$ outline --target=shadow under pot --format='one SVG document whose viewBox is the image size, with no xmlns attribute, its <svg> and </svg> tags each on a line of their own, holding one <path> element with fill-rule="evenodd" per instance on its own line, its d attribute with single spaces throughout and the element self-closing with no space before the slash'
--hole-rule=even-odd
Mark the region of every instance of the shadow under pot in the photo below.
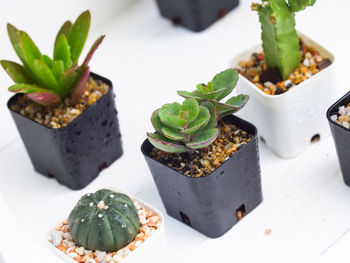
<svg viewBox="0 0 350 263">
<path fill-rule="evenodd" d="M 146 139 L 142 145 L 141 150 L 151 171 L 154 180 L 164 205 L 168 214 L 178 220 L 186 224 L 209 237 L 214 238 L 220 237 L 235 225 L 241 218 L 249 213 L 262 202 L 262 193 L 258 146 L 257 131 L 253 125 L 233 115 L 230 115 L 223 118 L 224 121 L 232 124 L 253 136 L 251 140 L 243 146 L 210 174 L 202 177 L 190 177 L 183 174 L 152 158 L 153 145 Z"/>
<path fill-rule="evenodd" d="M 185 27 L 193 31 L 198 32 L 205 30 L 207 28 L 225 15 L 239 4 L 239 0 L 176 0 L 178 1 L 170 0 L 157 0 L 158 7 L 162 16 L 169 19 L 176 25 L 180 25 Z"/>
<path fill-rule="evenodd" d="M 327 117 L 335 144 L 338 158 L 340 166 L 344 181 L 346 185 L 350 186 L 350 130 L 346 127 L 345 127 L 340 123 L 334 121 L 340 116 L 339 111 L 339 107 L 343 106 L 347 107 L 348 103 L 350 103 L 350 92 L 349 92 L 345 95 L 330 107 L 327 112 Z"/>
<path fill-rule="evenodd" d="M 83 112 L 66 126 L 55 129 L 45 126 L 11 109 L 11 106 L 24 94 L 17 94 L 12 97 L 7 104 L 18 129 L 31 160 L 36 171 L 48 177 L 52 177 L 56 178 L 58 182 L 74 190 L 78 190 L 83 188 L 96 178 L 101 171 L 112 163 L 122 155 L 122 145 L 114 99 L 115 96 L 113 91 L 112 82 L 92 72 L 90 76 L 97 82 L 101 81 L 109 86 L 108 91 L 98 100 Z"/>
</svg>

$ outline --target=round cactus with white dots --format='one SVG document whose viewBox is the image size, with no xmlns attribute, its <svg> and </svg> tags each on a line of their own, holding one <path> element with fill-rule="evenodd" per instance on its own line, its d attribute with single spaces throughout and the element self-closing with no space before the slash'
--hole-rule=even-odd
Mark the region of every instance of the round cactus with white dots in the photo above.
<svg viewBox="0 0 350 263">
<path fill-rule="evenodd" d="M 137 210 L 134 205 L 132 200 L 124 194 L 118 193 L 107 189 L 103 189 L 91 194 L 84 195 L 79 201 L 71 212 L 68 219 L 69 228 L 72 236 L 75 243 L 87 249 L 113 252 L 125 246 L 134 240 L 138 232 L 140 222 Z"/>
</svg>

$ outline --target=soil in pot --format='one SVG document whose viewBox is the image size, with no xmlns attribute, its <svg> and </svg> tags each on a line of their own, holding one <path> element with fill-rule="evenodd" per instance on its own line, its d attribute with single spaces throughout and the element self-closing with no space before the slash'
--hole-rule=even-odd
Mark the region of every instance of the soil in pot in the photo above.
<svg viewBox="0 0 350 263">
<path fill-rule="evenodd" d="M 346 104 L 348 105 L 344 105 L 339 107 L 337 112 L 335 112 L 331 113 L 330 119 L 336 123 L 348 129 L 350 129 L 350 103 Z"/>
<path fill-rule="evenodd" d="M 135 239 L 125 247 L 114 252 L 96 251 L 86 249 L 75 244 L 70 233 L 68 225 L 68 220 L 63 221 L 63 222 L 50 232 L 49 241 L 54 246 L 71 258 L 80 263 L 91 262 L 108 262 L 115 263 L 119 262 L 126 257 L 146 241 L 161 225 L 161 219 L 151 211 L 141 205 L 136 201 L 133 202 L 138 212 L 140 220 L 140 224 L 139 231 Z"/>
<path fill-rule="evenodd" d="M 219 135 L 215 141 L 210 145 L 204 148 L 197 150 L 193 153 L 167 153 L 155 148 L 152 150 L 151 157 L 156 160 L 173 169 L 178 171 L 183 174 L 190 177 L 200 177 L 208 175 L 221 165 L 224 162 L 233 154 L 239 150 L 242 146 L 252 140 L 253 136 L 242 130 L 231 123 L 222 120 L 219 124 Z"/>
<path fill-rule="evenodd" d="M 263 51 L 259 53 L 253 53 L 249 61 L 240 61 L 237 70 L 241 74 L 254 84 L 265 93 L 269 95 L 277 95 L 282 94 L 311 77 L 332 64 L 331 59 L 322 57 L 318 51 L 314 47 L 306 45 L 300 37 L 299 39 L 301 56 L 300 66 L 289 76 L 287 80 L 282 80 L 280 76 L 277 68 L 268 68 L 266 64 L 264 53 Z"/>
<path fill-rule="evenodd" d="M 46 106 L 40 105 L 31 100 L 26 96 L 21 96 L 15 101 L 11 104 L 10 108 L 15 111 L 26 117 L 39 123 L 47 127 L 51 128 L 56 129 L 67 126 L 68 124 L 76 118 L 105 94 L 109 91 L 109 86 L 105 83 L 100 80 L 96 80 L 90 77 L 86 87 L 86 90 L 81 98 L 78 103 L 72 103 L 70 97 L 65 98 L 63 102 L 57 106 Z"/>
</svg>

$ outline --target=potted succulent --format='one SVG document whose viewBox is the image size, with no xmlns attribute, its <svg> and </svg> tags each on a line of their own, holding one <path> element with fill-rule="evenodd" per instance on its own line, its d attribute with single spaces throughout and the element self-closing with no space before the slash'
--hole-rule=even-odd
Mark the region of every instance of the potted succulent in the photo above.
<svg viewBox="0 0 350 263">
<path fill-rule="evenodd" d="M 346 94 L 329 108 L 327 112 L 327 117 L 333 137 L 335 144 L 341 170 L 345 184 L 350 185 L 350 162 L 349 164 L 350 156 L 350 145 L 349 141 L 350 131 L 350 92 Z"/>
<path fill-rule="evenodd" d="M 94 52 L 101 43 L 104 36 L 99 37 L 91 48 L 82 64 L 78 66 L 78 60 L 84 46 L 89 30 L 91 17 L 89 11 L 84 11 L 73 24 L 69 21 L 65 22 L 59 31 L 55 41 L 53 59 L 41 53 L 28 34 L 8 24 L 7 29 L 12 44 L 23 65 L 11 61 L 1 60 L 0 64 L 13 80 L 15 84 L 9 87 L 9 91 L 17 93 L 8 102 L 8 106 L 36 171 L 50 177 L 55 177 L 57 181 L 73 189 L 81 189 L 97 177 L 100 171 L 109 165 L 122 154 L 122 150 L 117 113 L 115 106 L 113 89 L 110 81 L 96 74 L 91 73 L 88 64 Z"/>
<path fill-rule="evenodd" d="M 60 223 L 53 229 L 49 233 L 49 240 L 51 247 L 57 255 L 67 262 L 77 262 L 81 263 L 90 262 L 107 262 L 116 263 L 122 260 L 126 262 L 138 262 L 143 261 L 148 258 L 155 262 L 163 262 L 166 252 L 164 227 L 162 214 L 156 209 L 136 198 L 119 192 L 108 189 L 102 189 L 96 192 L 84 195 L 78 202 L 69 215 L 68 219 Z M 157 249 L 157 253 L 153 252 Z"/>
<path fill-rule="evenodd" d="M 334 58 L 332 54 L 309 38 L 295 30 L 294 13 L 314 4 L 316 0 L 268 0 L 258 4 L 252 4 L 252 9 L 258 12 L 262 31 L 262 43 L 263 51 L 259 52 L 260 46 L 258 45 L 248 50 L 234 59 L 233 66 L 237 67 L 242 76 L 237 86 L 237 90 L 250 96 L 251 102 L 242 113 L 243 117 L 256 125 L 261 136 L 269 148 L 283 158 L 291 158 L 302 152 L 314 141 L 329 135 L 329 129 L 326 121 L 321 118 L 314 118 L 322 115 L 326 110 L 326 105 L 330 104 L 335 93 L 334 89 L 330 88 L 333 84 L 333 64 Z"/>
<path fill-rule="evenodd" d="M 168 214 L 206 235 L 213 238 L 221 236 L 226 232 L 244 216 L 253 210 L 262 200 L 260 170 L 258 149 L 257 130 L 253 125 L 233 115 L 245 105 L 248 99 L 247 95 L 241 95 L 230 98 L 225 102 L 220 101 L 232 92 L 237 82 L 238 74 L 236 70 L 228 69 L 218 74 L 207 85 L 199 84 L 194 92 L 181 91 L 177 93 L 186 99 L 182 104 L 176 103 L 166 104 L 152 114 L 151 120 L 156 132 L 147 134 L 147 138 L 142 145 L 141 150 L 150 169 L 160 195 Z"/>
<path fill-rule="evenodd" d="M 224 16 L 239 4 L 239 0 L 218 0 L 214 1 L 210 0 L 179 0 L 175 1 L 171 0 L 157 0 L 157 2 L 161 15 L 169 19 L 176 25 L 180 25 L 185 27 L 193 31 L 198 32 L 202 31 Z"/>
</svg>

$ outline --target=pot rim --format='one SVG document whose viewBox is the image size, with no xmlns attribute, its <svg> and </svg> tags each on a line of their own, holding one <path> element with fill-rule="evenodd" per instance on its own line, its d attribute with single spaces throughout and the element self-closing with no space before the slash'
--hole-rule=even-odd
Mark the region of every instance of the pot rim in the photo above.
<svg viewBox="0 0 350 263">
<path fill-rule="evenodd" d="M 348 129 L 341 125 L 335 122 L 330 118 L 333 112 L 335 112 L 335 108 L 341 106 L 345 106 L 343 105 L 338 105 L 347 99 L 350 103 L 350 91 L 349 91 L 339 99 L 329 107 L 326 113 L 326 116 L 330 124 L 334 125 L 341 128 L 347 132 L 350 132 L 350 129 Z"/>
<path fill-rule="evenodd" d="M 335 59 L 335 58 L 334 54 L 330 52 L 330 51 L 319 44 L 298 30 L 297 31 L 298 36 L 302 38 L 303 40 L 307 42 L 311 42 L 314 47 L 318 50 L 322 49 L 324 53 L 327 53 L 329 59 L 331 60 L 332 64 L 330 65 L 326 68 L 314 75 L 308 79 L 305 80 L 291 89 L 284 93 L 275 95 L 270 95 L 265 93 L 258 88 L 250 81 L 244 76 L 240 74 L 239 75 L 239 76 L 247 85 L 253 89 L 260 95 L 263 97 L 270 99 L 278 99 L 284 96 L 289 96 L 286 94 L 289 94 L 293 92 L 296 88 L 299 89 L 303 88 L 307 84 L 315 79 L 314 77 L 321 75 L 319 74 L 324 74 L 334 67 Z M 238 55 L 236 55 L 230 64 L 231 67 L 236 68 L 238 59 L 241 55 L 251 50 L 263 49 L 262 48 L 262 43 L 259 43 L 247 49 L 246 49 Z"/>
<path fill-rule="evenodd" d="M 258 131 L 255 125 L 233 114 L 231 114 L 223 117 L 223 118 L 228 117 L 232 117 L 234 118 L 233 123 L 237 120 L 246 125 L 251 126 L 254 132 L 252 133 L 253 137 L 250 142 L 249 142 L 245 144 L 227 159 L 218 167 L 213 171 L 207 175 L 199 177 L 195 177 L 187 176 L 178 171 L 166 166 L 162 163 L 157 160 L 153 159 L 150 155 L 146 153 L 144 149 L 146 143 L 150 143 L 147 138 L 144 141 L 141 146 L 141 151 L 143 155 L 157 162 L 163 166 L 173 170 L 186 178 L 193 179 L 201 179 L 209 177 L 211 175 L 217 171 L 217 170 L 222 168 L 231 158 L 235 158 L 235 157 L 239 151 L 243 150 L 250 145 L 253 144 L 254 141 L 258 139 Z M 238 128 L 240 128 L 239 125 Z M 152 144 L 151 145 L 154 147 Z"/>
<path fill-rule="evenodd" d="M 136 253 L 141 253 L 140 250 L 146 242 L 154 240 L 156 235 L 161 235 L 164 228 L 164 216 L 161 211 L 156 208 L 148 203 L 142 200 L 134 195 L 124 191 L 118 189 L 113 187 L 109 187 L 105 188 L 119 193 L 121 193 L 127 195 L 133 201 L 137 201 L 141 206 L 146 208 L 156 214 L 160 219 L 160 225 L 155 232 L 148 237 L 141 245 L 130 254 L 124 258 L 125 262 L 128 262 L 127 258 L 131 259 L 133 254 Z M 64 261 L 71 263 L 77 263 L 77 261 L 76 261 L 61 251 L 56 247 L 49 241 L 47 239 L 47 244 L 49 248 L 53 253 Z M 55 225 L 55 226 L 50 228 L 46 233 L 49 234 L 51 230 L 55 229 L 56 225 L 61 223 L 62 221 L 57 221 Z M 129 258 L 129 256 L 131 256 L 131 258 Z M 67 217 L 68 219 L 68 214 Z"/>
<path fill-rule="evenodd" d="M 48 127 L 25 116 L 16 111 L 12 110 L 10 106 L 13 102 L 13 101 L 19 97 L 26 95 L 24 94 L 18 93 L 10 97 L 7 103 L 7 107 L 10 111 L 12 114 L 16 114 L 29 120 L 34 123 L 43 127 L 44 128 L 49 129 L 47 130 L 61 131 L 68 128 L 70 126 L 75 124 L 81 117 L 85 112 L 92 111 L 96 106 L 99 101 L 105 96 L 109 94 L 113 91 L 113 85 L 112 81 L 93 72 L 91 72 L 89 77 L 93 77 L 91 78 L 96 79 L 102 80 L 106 84 L 109 86 L 109 90 L 98 100 L 88 107 L 80 114 L 74 119 L 65 126 L 64 127 L 53 129 L 55 128 Z"/>
</svg>

